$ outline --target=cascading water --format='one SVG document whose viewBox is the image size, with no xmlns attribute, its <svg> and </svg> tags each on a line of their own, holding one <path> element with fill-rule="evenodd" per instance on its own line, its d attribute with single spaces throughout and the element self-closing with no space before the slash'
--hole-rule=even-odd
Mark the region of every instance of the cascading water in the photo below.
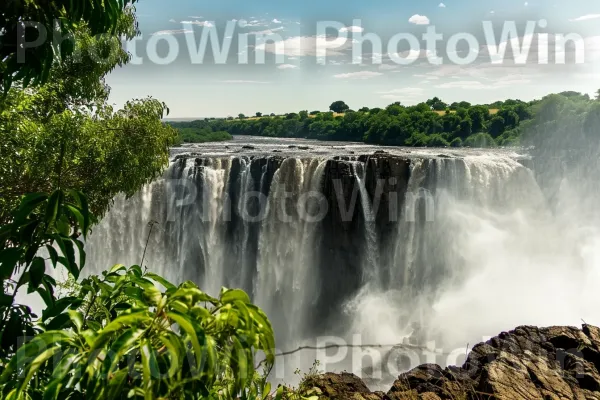
<svg viewBox="0 0 600 400">
<path fill-rule="evenodd" d="M 364 261 L 363 272 L 363 278 L 364 282 L 374 284 L 380 287 L 381 283 L 381 278 L 379 270 L 380 266 L 378 254 L 379 252 L 375 222 L 375 218 L 372 207 L 371 200 L 367 191 L 365 183 L 365 177 L 366 173 L 365 164 L 357 161 L 352 163 L 352 167 L 354 175 L 358 184 L 365 227 L 365 249 L 363 257 Z"/>
<path fill-rule="evenodd" d="M 223 286 L 244 288 L 268 314 L 275 328 L 278 350 L 288 350 L 304 344 L 317 344 L 319 335 L 335 335 L 349 343 L 392 344 L 406 342 L 422 345 L 433 340 L 437 348 L 464 350 L 466 345 L 520 324 L 573 324 L 581 318 L 594 323 L 595 310 L 589 305 L 600 299 L 595 284 L 600 284 L 599 230 L 593 222 L 569 218 L 577 207 L 565 184 L 555 201 L 566 206 L 554 211 L 549 208 L 531 170 L 520 163 L 513 154 L 493 152 L 444 156 L 434 153 L 390 155 L 351 158 L 255 156 L 211 156 L 176 160 L 162 178 L 142 189 L 133 199 L 116 198 L 113 208 L 94 231 L 88 245 L 88 270 L 97 273 L 116 263 L 139 264 L 150 229 L 148 223 L 154 220 L 144 264 L 173 281 L 193 280 L 213 295 Z M 305 369 L 323 353 L 308 353 L 286 364 L 284 378 L 288 378 L 297 367 Z M 363 376 L 366 372 L 341 357 L 339 363 L 323 365 L 326 370 L 351 369 Z M 386 352 L 373 356 L 369 374 L 381 368 Z M 360 207 L 353 207 L 352 195 L 358 195 Z"/>
</svg>

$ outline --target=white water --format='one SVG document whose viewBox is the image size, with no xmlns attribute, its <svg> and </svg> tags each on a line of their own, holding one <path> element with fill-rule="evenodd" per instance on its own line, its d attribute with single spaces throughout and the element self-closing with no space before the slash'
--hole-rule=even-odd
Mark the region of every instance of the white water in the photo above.
<svg viewBox="0 0 600 400">
<path fill-rule="evenodd" d="M 375 217 L 372 206 L 372 202 L 367 191 L 365 184 L 365 180 L 366 170 L 363 163 L 359 162 L 352 162 L 352 169 L 358 185 L 363 213 L 363 218 L 365 226 L 365 246 L 363 257 L 363 280 L 365 284 L 373 284 L 380 288 L 381 284 L 380 264 L 378 254 L 379 250 L 375 222 Z"/>
<path fill-rule="evenodd" d="M 353 161 L 352 169 L 360 195 L 365 226 L 353 245 L 363 246 L 361 285 L 339 310 L 331 333 L 350 343 L 359 336 L 361 343 L 392 344 L 414 339 L 420 344 L 431 342 L 446 355 L 433 361 L 445 363 L 450 352 L 464 353 L 465 347 L 520 324 L 541 325 L 600 323 L 600 312 L 596 310 L 600 299 L 600 226 L 597 212 L 589 207 L 589 192 L 574 188 L 567 178 L 562 185 L 556 210 L 548 206 L 531 172 L 505 153 L 468 154 L 463 158 L 414 157 L 411 161 L 411 177 L 408 183 L 407 198 L 418 199 L 413 207 L 401 209 L 391 248 L 382 249 L 378 242 L 371 200 L 365 186 L 365 165 Z M 327 162 L 319 157 L 287 158 L 275 172 L 270 183 L 266 165 L 254 179 L 250 169 L 255 161 L 240 159 L 240 172 L 234 181 L 230 177 L 233 157 L 221 157 L 202 168 L 194 168 L 191 159 L 180 176 L 201 184 L 204 202 L 181 208 L 175 221 L 165 221 L 167 206 L 164 181 L 154 182 L 129 201 L 119 198 L 100 226 L 95 229 L 88 251 L 88 263 L 96 273 L 114 263 L 139 264 L 149 227 L 145 225 L 152 219 L 160 221 L 151 234 L 145 265 L 177 283 L 190 278 L 214 294 L 222 285 L 244 287 L 252 293 L 256 302 L 267 311 L 275 326 L 280 350 L 290 350 L 302 343 L 315 343 L 315 336 L 324 334 L 322 326 L 306 322 L 319 312 L 317 299 L 324 294 L 339 293 L 354 281 L 343 274 L 333 281 L 321 282 L 318 269 L 333 267 L 319 264 L 318 257 L 329 250 L 321 248 L 322 233 L 318 223 L 306 221 L 295 205 L 307 193 L 322 190 Z M 233 188 L 244 193 L 269 188 L 262 210 L 266 218 L 256 223 L 242 219 L 233 224 L 223 220 L 227 194 Z M 387 350 L 373 353 L 369 368 L 357 366 L 357 357 L 329 364 L 322 354 L 304 352 L 301 357 L 280 359 L 286 380 L 298 366 L 304 370 L 318 357 L 326 370 L 353 370 L 363 375 L 373 375 Z M 384 266 L 378 257 L 381 252 L 393 253 L 393 262 Z M 239 212 L 246 199 L 240 198 L 232 207 Z M 175 178 L 178 172 L 172 167 L 166 176 Z M 319 208 L 308 203 L 311 216 Z M 421 333 L 408 339 L 416 328 Z"/>
</svg>

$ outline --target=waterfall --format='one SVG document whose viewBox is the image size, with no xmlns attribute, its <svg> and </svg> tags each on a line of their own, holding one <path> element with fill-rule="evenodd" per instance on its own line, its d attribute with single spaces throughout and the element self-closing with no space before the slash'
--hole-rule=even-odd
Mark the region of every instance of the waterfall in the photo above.
<svg viewBox="0 0 600 400">
<path fill-rule="evenodd" d="M 375 222 L 375 217 L 370 198 L 365 185 L 365 179 L 366 171 L 364 163 L 356 161 L 351 163 L 354 175 L 358 184 L 365 228 L 364 230 L 365 238 L 365 249 L 363 257 L 364 261 L 363 274 L 363 282 L 378 286 L 382 285 L 381 279 L 379 259 L 378 254 L 379 252 Z"/>
<path fill-rule="evenodd" d="M 144 266 L 176 283 L 191 279 L 213 295 L 223 286 L 243 288 L 267 312 L 275 329 L 278 349 L 287 350 L 315 342 L 317 336 L 336 335 L 347 342 L 359 337 L 363 343 L 433 342 L 449 351 L 521 324 L 573 324 L 584 318 L 593 323 L 594 309 L 587 306 L 599 300 L 595 284 L 600 284 L 600 257 L 595 249 L 600 246 L 600 229 L 592 222 L 572 215 L 587 215 L 566 184 L 556 196 L 560 209 L 550 210 L 531 170 L 520 163 L 513 154 L 500 152 L 455 154 L 446 157 L 425 151 L 408 156 L 382 154 L 346 157 L 308 156 L 208 156 L 175 160 L 161 178 L 146 186 L 130 199 L 119 196 L 87 242 L 88 273 L 99 273 L 116 263 L 139 264 L 148 238 Z M 305 353 L 305 363 L 286 365 L 288 379 L 296 367 L 307 368 L 319 354 Z M 352 366 L 342 362 L 324 368 L 338 371 Z"/>
</svg>

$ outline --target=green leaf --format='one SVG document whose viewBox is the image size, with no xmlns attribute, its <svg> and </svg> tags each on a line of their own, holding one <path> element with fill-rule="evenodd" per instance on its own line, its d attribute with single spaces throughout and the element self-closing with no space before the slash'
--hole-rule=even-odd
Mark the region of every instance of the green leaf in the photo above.
<svg viewBox="0 0 600 400">
<path fill-rule="evenodd" d="M 63 387 L 63 383 L 59 380 L 54 380 L 54 381 L 50 383 L 44 387 L 43 399 L 41 400 L 58 400 L 58 398 L 61 388 Z"/>
<path fill-rule="evenodd" d="M 63 236 L 67 237 L 70 235 L 71 229 L 70 224 L 68 219 L 65 215 L 61 215 L 59 219 L 55 223 L 57 231 Z"/>
<path fill-rule="evenodd" d="M 72 239 L 72 241 L 77 247 L 79 255 L 79 271 L 80 271 L 84 268 L 86 261 L 86 253 L 84 248 L 84 244 L 80 241 L 76 239 Z"/>
<path fill-rule="evenodd" d="M 83 232 L 84 232 L 85 222 L 85 220 L 80 210 L 75 207 L 75 206 L 68 204 L 66 206 L 67 211 L 75 218 L 78 224 L 79 229 Z"/>
<path fill-rule="evenodd" d="M 116 372 L 112 376 L 110 380 L 109 378 L 108 385 L 105 399 L 117 399 L 122 397 L 123 389 L 125 383 L 130 374 L 128 369 L 124 368 Z"/>
<path fill-rule="evenodd" d="M 48 195 L 44 193 L 31 193 L 24 196 L 21 201 L 19 208 L 16 210 L 15 217 L 17 220 L 24 219 L 34 210 L 41 204 L 48 199 Z"/>
<path fill-rule="evenodd" d="M 29 270 L 30 278 L 30 287 L 33 287 L 34 290 L 38 288 L 42 282 L 42 280 L 45 274 L 45 263 L 43 259 L 39 257 L 35 257 L 31 265 Z"/>
<path fill-rule="evenodd" d="M 57 300 L 52 307 L 47 307 L 42 313 L 42 320 L 45 321 L 51 318 L 53 318 L 60 314 L 66 309 L 74 306 L 76 307 L 80 305 L 82 300 L 78 298 L 73 296 L 68 296 L 70 297 L 65 297 Z"/>
<path fill-rule="evenodd" d="M 190 340 L 195 353 L 196 363 L 196 368 L 200 368 L 202 364 L 202 348 L 199 341 L 196 330 L 193 323 L 186 315 L 180 314 L 176 312 L 168 312 L 167 316 L 180 326 L 180 328 L 186 333 Z"/>
<path fill-rule="evenodd" d="M 110 356 L 107 356 L 103 365 L 104 373 L 107 375 L 111 374 L 113 370 L 117 365 L 123 356 L 133 350 L 133 345 L 138 342 L 145 332 L 145 329 L 133 328 L 126 331 L 117 338 L 110 348 Z"/>
<path fill-rule="evenodd" d="M 124 265 L 120 264 L 116 264 L 109 270 L 109 274 L 117 273 L 118 272 L 124 270 L 126 270 L 126 268 Z"/>
<path fill-rule="evenodd" d="M 71 321 L 77 330 L 78 332 L 82 329 L 84 322 L 82 313 L 76 310 L 68 310 L 68 314 L 70 318 Z"/>
<path fill-rule="evenodd" d="M 48 227 L 52 226 L 59 217 L 59 212 L 61 204 L 63 200 L 63 192 L 60 190 L 55 190 L 52 194 L 49 199 L 47 204 L 46 213 L 44 217 L 44 221 Z"/>
<path fill-rule="evenodd" d="M 59 314 L 50 321 L 46 326 L 47 331 L 59 331 L 71 326 L 71 320 L 68 314 Z"/>
<path fill-rule="evenodd" d="M 4 280 L 10 278 L 14 274 L 16 266 L 20 259 L 23 255 L 23 250 L 20 248 L 8 248 L 0 251 L 0 277 Z"/>
<path fill-rule="evenodd" d="M 143 380 L 142 390 L 143 390 L 145 394 L 144 396 L 145 400 L 153 400 L 152 381 L 152 371 L 157 365 L 155 353 L 148 339 L 144 339 L 140 346 L 140 350 L 142 362 Z"/>
<path fill-rule="evenodd" d="M 50 332 L 45 332 L 36 336 L 36 337 L 26 344 L 20 347 L 16 354 L 5 367 L 0 376 L 0 384 L 3 384 L 12 379 L 13 375 L 18 369 L 26 367 L 26 363 L 30 361 L 32 357 L 37 357 L 41 349 L 47 349 L 53 346 L 59 346 L 64 343 L 68 343 L 71 339 L 71 334 L 66 331 L 54 331 Z"/>
<path fill-rule="evenodd" d="M 50 257 L 52 263 L 54 268 L 56 268 L 57 263 L 58 259 L 58 254 L 56 250 L 53 246 L 49 245 L 46 245 L 46 248 Z"/>
<path fill-rule="evenodd" d="M 22 392 L 25 387 L 26 387 L 33 376 L 40 368 L 44 363 L 60 351 L 62 349 L 58 346 L 54 346 L 47 349 L 38 355 L 25 369 L 27 372 L 27 374 L 23 380 L 22 380 L 18 389 L 18 393 Z"/>
<path fill-rule="evenodd" d="M 236 301 L 240 301 L 247 304 L 251 303 L 249 296 L 241 289 L 230 289 L 228 290 L 224 290 L 221 295 L 220 299 L 223 304 L 228 304 L 233 303 Z"/>
<path fill-rule="evenodd" d="M 164 278 L 156 274 L 152 273 L 147 273 L 146 276 L 147 277 L 159 283 L 167 289 L 167 290 L 176 288 L 176 286 L 171 283 Z"/>
</svg>

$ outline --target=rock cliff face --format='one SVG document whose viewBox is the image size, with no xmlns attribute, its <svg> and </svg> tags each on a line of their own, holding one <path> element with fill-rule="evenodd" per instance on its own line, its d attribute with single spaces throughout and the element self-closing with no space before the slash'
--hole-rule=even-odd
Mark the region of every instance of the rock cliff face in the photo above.
<svg viewBox="0 0 600 400">
<path fill-rule="evenodd" d="M 462 367 L 451 367 L 443 369 L 437 365 L 423 365 L 399 376 L 388 393 L 370 392 L 364 383 L 354 375 L 345 373 L 339 375 L 330 373 L 311 378 L 307 385 L 321 389 L 324 398 L 339 400 L 366 400 L 377 399 L 388 400 L 421 399 L 433 400 L 446 399 L 463 399 L 536 400 L 542 399 L 567 400 L 600 399 L 600 329 L 590 325 L 583 325 L 582 329 L 571 327 L 560 327 L 540 328 L 529 326 L 521 326 L 509 332 L 504 332 L 488 341 L 475 346 Z"/>
</svg>

